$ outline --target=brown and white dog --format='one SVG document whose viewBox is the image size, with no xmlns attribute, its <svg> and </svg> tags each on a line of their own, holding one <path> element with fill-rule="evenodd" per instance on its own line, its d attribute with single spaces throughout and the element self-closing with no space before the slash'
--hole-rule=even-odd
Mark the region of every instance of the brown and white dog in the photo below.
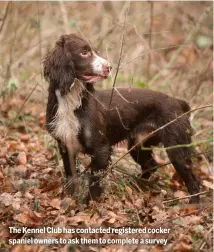
<svg viewBox="0 0 214 252">
<path fill-rule="evenodd" d="M 76 177 L 76 170 L 75 159 L 79 150 L 91 156 L 91 170 L 89 192 L 90 197 L 93 199 L 101 195 L 102 190 L 99 183 L 100 177 L 100 172 L 104 171 L 109 165 L 113 145 L 123 140 L 128 139 L 128 148 L 130 148 L 138 142 L 140 137 L 145 135 L 164 125 L 190 109 L 188 104 L 182 100 L 176 99 L 159 92 L 155 92 L 147 89 L 118 89 L 118 92 L 114 92 L 110 108 L 109 105 L 111 94 L 111 90 L 95 90 L 94 83 L 102 80 L 108 77 L 111 69 L 110 63 L 105 59 L 99 56 L 96 51 L 87 40 L 80 36 L 73 34 L 69 34 L 61 37 L 52 51 L 47 54 L 44 60 L 44 75 L 49 84 L 49 92 L 46 115 L 47 119 L 47 128 L 51 135 L 57 140 L 62 158 L 67 178 Z M 188 116 L 186 115 L 177 120 L 152 136 L 143 143 L 144 147 L 157 146 L 160 142 L 166 147 L 187 144 L 191 143 L 191 134 L 192 130 L 190 125 Z M 176 170 L 185 183 L 190 194 L 197 194 L 199 191 L 199 183 L 192 171 L 192 163 L 190 158 L 191 150 L 185 146 L 178 148 L 169 148 L 167 151 L 169 157 Z M 134 160 L 141 165 L 142 170 L 147 170 L 158 165 L 152 155 L 152 150 L 143 150 L 139 145 L 130 152 Z M 190 200 L 191 204 L 199 201 L 199 196 L 193 196 Z M 148 179 L 154 169 L 143 174 L 143 178 Z"/>
</svg>

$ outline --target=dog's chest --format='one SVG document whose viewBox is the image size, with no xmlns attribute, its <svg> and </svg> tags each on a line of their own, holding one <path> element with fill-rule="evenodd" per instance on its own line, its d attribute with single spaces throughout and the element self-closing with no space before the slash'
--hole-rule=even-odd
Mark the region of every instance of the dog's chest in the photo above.
<svg viewBox="0 0 214 252">
<path fill-rule="evenodd" d="M 54 119 L 51 124 L 53 129 L 52 134 L 53 134 L 55 138 L 60 139 L 65 145 L 70 144 L 77 146 L 79 145 L 79 141 L 77 140 L 77 136 L 79 132 L 80 128 L 80 124 L 78 119 L 75 115 L 74 111 L 81 106 L 81 101 L 82 101 L 81 97 L 82 89 L 79 88 L 78 90 L 73 90 L 66 95 L 67 96 L 62 97 L 59 91 L 60 90 L 56 90 L 56 94 L 58 102 L 58 108 Z"/>
</svg>

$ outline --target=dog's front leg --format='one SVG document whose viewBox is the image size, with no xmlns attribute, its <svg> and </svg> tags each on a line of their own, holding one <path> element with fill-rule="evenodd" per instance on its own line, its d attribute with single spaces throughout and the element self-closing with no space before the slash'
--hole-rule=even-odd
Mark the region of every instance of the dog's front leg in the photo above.
<svg viewBox="0 0 214 252">
<path fill-rule="evenodd" d="M 75 150 L 72 148 L 71 144 L 69 145 L 70 144 L 65 145 L 60 142 L 58 142 L 59 149 L 63 162 L 65 172 L 66 176 L 66 180 L 67 182 L 65 188 L 68 188 L 70 193 L 72 194 L 75 192 L 75 188 L 76 164 L 75 165 L 76 154 Z"/>
<path fill-rule="evenodd" d="M 108 143 L 104 143 L 106 144 L 98 145 L 94 150 L 94 154 L 92 155 L 91 166 L 91 175 L 89 181 L 89 194 L 88 201 L 92 199 L 94 199 L 100 196 L 102 192 L 102 188 L 100 184 L 100 182 L 102 178 L 104 170 L 107 168 L 110 162 L 111 151 L 112 151 L 111 147 Z"/>
</svg>

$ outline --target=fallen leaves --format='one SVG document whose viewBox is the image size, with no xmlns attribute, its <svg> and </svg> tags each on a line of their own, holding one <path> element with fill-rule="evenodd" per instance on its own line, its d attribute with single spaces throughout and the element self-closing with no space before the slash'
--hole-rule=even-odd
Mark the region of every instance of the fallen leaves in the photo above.
<svg viewBox="0 0 214 252">
<path fill-rule="evenodd" d="M 192 251 L 192 249 L 191 245 L 184 242 L 179 242 L 181 243 L 176 244 L 173 249 L 173 251 L 178 252 L 187 252 Z"/>
<path fill-rule="evenodd" d="M 31 227 L 38 227 L 46 225 L 50 226 L 89 227 L 117 227 L 130 226 L 143 227 L 146 225 L 154 225 L 167 222 L 166 223 L 180 230 L 179 234 L 185 229 L 194 236 L 201 237 L 205 236 L 206 224 L 204 220 L 210 218 L 209 214 L 203 215 L 196 214 L 196 206 L 187 205 L 183 208 L 179 204 L 175 207 L 170 207 L 162 203 L 166 197 L 182 198 L 188 195 L 185 191 L 183 183 L 175 172 L 172 164 L 165 167 L 152 178 L 152 182 L 158 189 L 151 189 L 149 184 L 145 187 L 140 188 L 136 182 L 130 183 L 129 177 L 122 175 L 116 175 L 109 174 L 105 181 L 105 194 L 100 202 L 92 202 L 87 208 L 79 205 L 73 197 L 67 194 L 62 196 L 63 182 L 62 162 L 58 166 L 58 152 L 52 140 L 42 129 L 45 120 L 44 113 L 37 110 L 34 111 L 36 118 L 28 117 L 30 118 L 25 125 L 21 122 L 15 122 L 13 135 L 3 136 L 0 142 L 0 218 L 5 227 L 17 225 Z M 169 243 L 174 243 L 174 251 L 191 251 L 193 245 L 190 241 L 190 237 L 185 235 L 181 237 L 173 233 Z M 131 169 L 134 175 L 139 173 L 139 166 L 135 165 L 129 156 L 119 164 L 117 168 L 127 166 L 129 170 Z M 201 171 L 203 175 L 203 186 L 207 189 L 211 189 L 212 184 L 210 175 L 204 167 Z M 13 248 L 14 251 L 33 251 L 32 246 L 22 245 L 18 245 Z M 11 235 L 7 233 L 7 229 L 0 229 L 5 240 Z M 108 251 L 125 251 L 114 245 Z M 152 250 L 157 251 L 162 251 L 162 247 L 153 245 Z M 82 164 L 86 165 L 90 161 L 88 157 Z M 118 153 L 112 158 L 116 158 L 123 153 Z M 0 130 L 0 134 L 5 134 L 5 130 Z M 160 158 L 160 162 L 165 163 L 167 161 Z M 95 236 L 92 234 L 88 234 L 88 238 Z M 85 159 L 85 156 L 81 155 L 81 160 Z M 171 222 L 170 219 L 178 218 Z M 138 251 L 143 251 L 141 246 Z M 26 124 L 27 126 L 28 132 L 26 132 Z M 115 180 L 115 175 L 119 179 Z M 120 149 L 120 152 L 125 150 Z M 173 188 L 174 192 L 170 189 Z"/>
<path fill-rule="evenodd" d="M 55 198 L 51 200 L 49 204 L 52 208 L 57 209 L 59 210 L 61 207 L 61 200 L 59 198 Z"/>
<path fill-rule="evenodd" d="M 26 165 L 27 163 L 27 157 L 25 152 L 20 152 L 17 157 L 17 160 L 18 164 L 22 165 Z"/>
<path fill-rule="evenodd" d="M 126 192 L 127 192 L 130 198 L 132 197 L 132 193 L 133 193 L 131 188 L 129 186 L 125 185 Z"/>
<path fill-rule="evenodd" d="M 207 187 L 206 188 L 214 190 L 214 187 L 213 183 L 205 180 L 202 181 L 203 186 Z"/>
<path fill-rule="evenodd" d="M 183 192 L 185 191 L 178 190 L 174 192 L 174 197 L 177 198 L 182 198 L 188 195 L 186 194 L 188 193 Z"/>
<path fill-rule="evenodd" d="M 4 194 L 3 192 L 0 196 L 0 203 L 4 204 L 6 208 L 7 207 L 11 205 L 12 206 L 14 210 L 16 210 L 20 209 L 21 200 L 18 196 L 17 198 L 16 195 L 13 195 L 9 193 L 4 192 Z"/>
<path fill-rule="evenodd" d="M 34 226 L 40 226 L 42 223 L 42 221 L 44 217 L 43 215 L 29 210 L 28 211 L 18 214 L 14 216 L 14 220 L 15 220 L 21 223 L 25 226 L 29 226 L 27 227 Z"/>
<path fill-rule="evenodd" d="M 30 140 L 30 135 L 28 134 L 24 134 L 20 136 L 20 140 L 26 143 Z"/>
</svg>

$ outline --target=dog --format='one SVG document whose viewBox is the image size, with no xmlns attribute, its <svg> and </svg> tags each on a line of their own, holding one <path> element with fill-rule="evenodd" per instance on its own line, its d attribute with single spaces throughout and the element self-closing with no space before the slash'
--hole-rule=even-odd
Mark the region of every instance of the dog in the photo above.
<svg viewBox="0 0 214 252">
<path fill-rule="evenodd" d="M 57 141 L 62 158 L 67 179 L 77 176 L 75 160 L 79 151 L 88 154 L 91 158 L 91 171 L 89 183 L 89 191 L 90 199 L 95 199 L 100 196 L 102 192 L 102 188 L 99 183 L 101 174 L 109 165 L 111 161 L 112 146 L 124 140 L 128 140 L 128 148 L 135 146 L 130 153 L 132 157 L 142 168 L 143 173 L 142 177 L 148 179 L 154 170 L 148 170 L 158 165 L 152 155 L 152 150 L 142 150 L 142 144 L 145 147 L 157 146 L 160 142 L 166 147 L 181 145 L 187 145 L 191 143 L 192 128 L 187 114 L 152 135 L 141 144 L 136 144 L 150 133 L 181 115 L 190 110 L 189 106 L 185 101 L 171 97 L 165 94 L 142 88 L 133 88 L 130 90 L 123 88 L 116 89 L 112 96 L 112 90 L 95 90 L 94 84 L 107 78 L 111 71 L 111 65 L 107 60 L 100 56 L 87 39 L 76 34 L 62 35 L 52 50 L 45 57 L 43 62 L 44 66 L 44 77 L 49 82 L 48 97 L 46 116 L 47 130 Z M 191 154 L 191 149 L 185 146 L 177 148 L 167 148 L 167 152 L 170 160 L 178 173 L 186 185 L 188 191 L 191 195 L 199 193 L 199 182 L 193 173 L 192 169 Z M 190 203 L 199 203 L 199 195 L 195 195 L 190 198 Z M 71 190 L 75 192 L 75 181 Z"/>
</svg>

